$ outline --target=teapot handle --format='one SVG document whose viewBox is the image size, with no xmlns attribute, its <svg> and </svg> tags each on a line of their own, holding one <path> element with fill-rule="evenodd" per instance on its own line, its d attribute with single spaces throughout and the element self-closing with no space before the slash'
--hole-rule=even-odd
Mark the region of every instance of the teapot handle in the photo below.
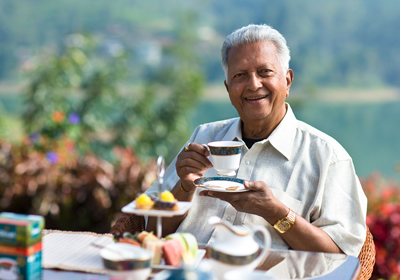
<svg viewBox="0 0 400 280">
<path fill-rule="evenodd" d="M 252 230 L 255 232 L 253 233 L 260 232 L 263 234 L 264 238 L 264 247 L 261 253 L 260 254 L 253 262 L 254 265 L 258 266 L 264 262 L 270 251 L 271 245 L 271 236 L 269 232 L 265 227 L 260 225 L 257 225 L 253 227 L 252 226 Z"/>
</svg>

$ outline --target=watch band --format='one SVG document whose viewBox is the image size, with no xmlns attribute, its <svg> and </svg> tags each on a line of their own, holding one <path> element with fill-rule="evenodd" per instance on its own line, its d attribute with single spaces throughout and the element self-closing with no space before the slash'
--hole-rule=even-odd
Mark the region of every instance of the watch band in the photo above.
<svg viewBox="0 0 400 280">
<path fill-rule="evenodd" d="M 277 221 L 273 226 L 273 227 L 281 233 L 284 233 L 291 229 L 295 222 L 295 214 L 290 208 L 287 216 Z"/>
</svg>

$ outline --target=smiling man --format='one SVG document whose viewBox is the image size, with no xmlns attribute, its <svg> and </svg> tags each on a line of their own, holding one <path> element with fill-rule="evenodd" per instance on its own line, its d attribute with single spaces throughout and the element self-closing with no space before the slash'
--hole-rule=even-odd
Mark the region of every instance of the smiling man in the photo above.
<svg viewBox="0 0 400 280">
<path fill-rule="evenodd" d="M 277 50 L 275 44 L 269 40 L 264 42 L 256 42 L 249 44 L 235 47 L 229 49 L 227 57 L 227 70 L 225 83 L 232 105 L 236 108 L 243 123 L 243 129 L 242 134 L 243 138 L 260 139 L 267 138 L 280 122 L 286 113 L 285 99 L 289 96 L 289 91 L 293 78 L 293 71 L 289 69 L 283 69 L 276 54 Z"/>
<path fill-rule="evenodd" d="M 240 117 L 201 125 L 196 129 L 187 143 L 166 171 L 163 188 L 170 190 L 179 201 L 192 201 L 192 207 L 185 215 L 163 220 L 163 235 L 173 232 L 189 232 L 195 235 L 199 243 L 208 244 L 214 240 L 214 228 L 207 223 L 208 218 L 215 215 L 233 224 L 247 226 L 264 225 L 272 235 L 272 248 L 281 249 L 343 253 L 354 256 L 358 255 L 366 237 L 366 209 L 367 201 L 353 166 L 352 159 L 339 143 L 327 135 L 296 119 L 290 106 L 286 101 L 293 81 L 293 72 L 289 67 L 290 54 L 284 38 L 279 32 L 266 25 L 249 25 L 234 32 L 227 37 L 222 48 L 222 64 L 226 75 L 225 86 L 232 104 L 236 109 Z M 244 185 L 250 191 L 238 193 L 228 193 L 199 190 L 193 182 L 200 177 L 217 176 L 208 158 L 209 152 L 203 145 L 213 140 L 241 140 L 245 145 L 236 178 L 245 179 Z M 148 218 L 147 230 L 155 230 L 155 219 Z M 153 196 L 157 195 L 157 182 L 146 192 Z"/>
</svg>

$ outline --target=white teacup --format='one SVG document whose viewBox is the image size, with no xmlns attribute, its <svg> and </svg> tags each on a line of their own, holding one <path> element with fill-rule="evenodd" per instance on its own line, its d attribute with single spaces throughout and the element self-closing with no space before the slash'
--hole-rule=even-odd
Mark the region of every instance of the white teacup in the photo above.
<svg viewBox="0 0 400 280">
<path fill-rule="evenodd" d="M 210 150 L 211 158 L 212 163 L 214 168 L 219 176 L 236 176 L 236 171 L 239 167 L 241 158 L 241 151 L 244 143 L 237 141 L 215 141 L 207 144 L 208 149 Z"/>
<path fill-rule="evenodd" d="M 146 249 L 127 243 L 112 243 L 107 245 L 102 249 L 100 251 L 100 255 L 103 261 L 104 268 L 105 268 L 110 279 L 131 280 L 147 280 L 151 273 L 151 264 L 153 256 L 152 252 Z"/>
</svg>

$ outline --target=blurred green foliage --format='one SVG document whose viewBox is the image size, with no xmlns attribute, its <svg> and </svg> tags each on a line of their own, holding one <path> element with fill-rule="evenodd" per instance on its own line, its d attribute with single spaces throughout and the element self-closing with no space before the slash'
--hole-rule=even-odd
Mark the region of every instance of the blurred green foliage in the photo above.
<svg viewBox="0 0 400 280">
<path fill-rule="evenodd" d="M 165 51 L 171 62 L 156 70 L 149 71 L 147 79 L 143 82 L 142 87 L 123 93 L 121 88 L 128 74 L 127 62 L 128 56 L 122 47 L 108 56 L 100 55 L 95 37 L 82 34 L 73 34 L 67 37 L 61 51 L 54 53 L 45 53 L 32 68 L 27 92 L 24 96 L 26 105 L 23 117 L 27 134 L 31 136 L 36 148 L 47 153 L 54 148 L 50 144 L 66 137 L 75 143 L 78 150 L 83 153 L 94 151 L 104 158 L 112 160 L 110 150 L 116 145 L 134 147 L 137 155 L 144 159 L 162 154 L 170 161 L 187 138 L 190 126 L 188 114 L 199 99 L 203 88 L 203 77 L 195 66 L 196 57 L 191 50 L 191 46 L 194 42 L 184 27 L 175 41 Z"/>
<path fill-rule="evenodd" d="M 46 228 L 85 231 L 108 232 L 112 223 L 117 217 L 122 207 L 132 201 L 138 193 L 145 191 L 156 179 L 155 157 L 162 154 L 168 162 L 175 156 L 191 132 L 189 114 L 201 96 L 204 79 L 197 65 L 197 55 L 193 47 L 198 40 L 190 31 L 197 13 L 182 14 L 183 24 L 169 41 L 161 47 L 163 63 L 151 65 L 141 64 L 130 56 L 125 46 L 119 42 L 95 34 L 74 33 L 64 37 L 58 45 L 44 48 L 25 65 L 28 83 L 23 94 L 22 118 L 26 136 L 19 141 L 10 142 L 12 131 L 5 115 L 0 120 L 0 211 L 43 215 L 46 220 Z"/>
<path fill-rule="evenodd" d="M 8 139 L 8 141 L 13 142 L 20 142 L 23 136 L 23 131 L 22 127 L 23 125 L 20 119 L 18 119 L 12 116 L 10 116 L 6 114 L 2 114 L 1 116 L 0 114 L 0 139 Z"/>
<path fill-rule="evenodd" d="M 124 53 L 111 58 L 99 60 L 95 54 L 95 42 L 91 37 L 80 34 L 73 34 L 66 38 L 66 43 L 60 53 L 46 53 L 40 58 L 30 74 L 31 76 L 27 91 L 25 95 L 25 109 L 23 116 L 26 132 L 36 138 L 46 137 L 51 140 L 66 136 L 77 143 L 80 150 L 84 152 L 88 150 L 90 139 L 87 133 L 105 130 L 110 125 L 107 116 L 112 110 L 111 104 L 117 100 L 118 95 L 116 87 L 124 72 Z M 73 116 L 77 119 L 73 123 L 69 122 L 69 116 Z M 36 145 L 41 149 L 46 149 L 41 145 Z M 35 139 L 37 144 L 41 139 Z"/>
</svg>

